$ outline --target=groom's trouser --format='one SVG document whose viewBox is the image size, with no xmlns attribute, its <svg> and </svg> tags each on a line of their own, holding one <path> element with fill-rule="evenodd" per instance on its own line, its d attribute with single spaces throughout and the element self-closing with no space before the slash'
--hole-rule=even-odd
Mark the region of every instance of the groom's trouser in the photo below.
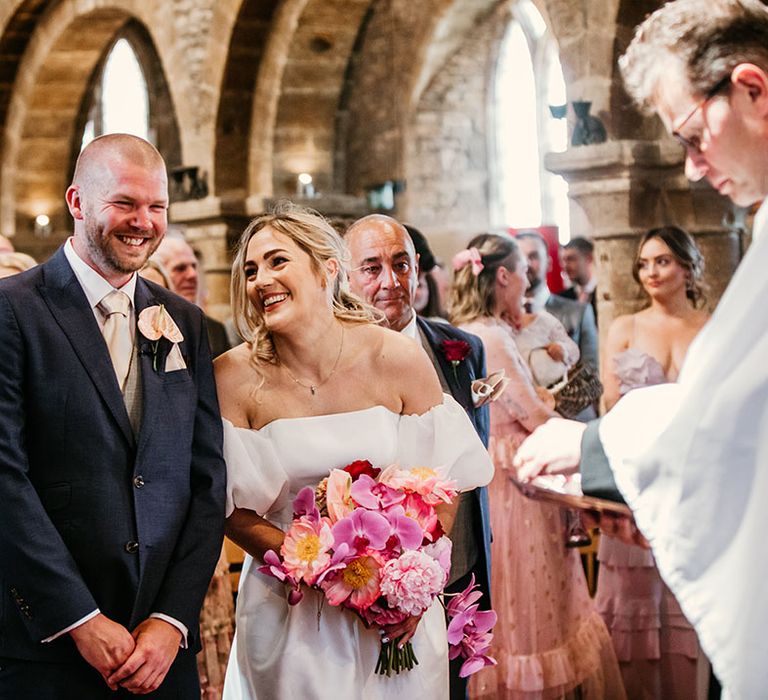
<svg viewBox="0 0 768 700">
<path fill-rule="evenodd" d="M 134 695 L 125 690 L 111 691 L 99 673 L 85 662 L 79 663 L 52 663 L 20 660 L 0 657 L 0 700 L 119 700 L 143 698 L 155 700 L 200 700 L 200 690 L 195 655 L 190 650 L 180 650 L 163 683 L 157 691 L 146 695 Z"/>
</svg>

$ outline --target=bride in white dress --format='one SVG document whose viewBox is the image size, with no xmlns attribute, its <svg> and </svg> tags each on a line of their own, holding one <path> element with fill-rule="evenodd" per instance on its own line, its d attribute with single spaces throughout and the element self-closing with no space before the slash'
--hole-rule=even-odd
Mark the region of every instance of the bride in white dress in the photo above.
<svg viewBox="0 0 768 700">
<path fill-rule="evenodd" d="M 381 630 L 367 629 L 353 612 L 329 606 L 315 590 L 305 590 L 301 603 L 289 607 L 285 585 L 257 571 L 266 550 L 279 550 L 292 515 L 292 499 L 302 487 L 316 484 L 332 470 L 363 458 L 380 467 L 397 461 L 403 466 L 438 466 L 464 490 L 489 483 L 493 466 L 462 408 L 442 392 L 427 354 L 412 340 L 375 325 L 375 311 L 348 293 L 346 276 L 341 264 L 345 251 L 339 235 L 320 217 L 294 207 L 255 219 L 244 232 L 233 267 L 232 299 L 239 333 L 252 341 L 236 347 L 217 360 L 216 375 L 224 426 L 224 448 L 228 471 L 228 535 L 247 551 L 239 589 L 235 637 L 224 689 L 225 699 L 303 700 L 316 699 L 443 698 L 448 696 L 448 667 L 445 619 L 438 601 L 420 618 Z M 374 675 L 382 635 L 411 641 L 420 664 L 412 670 L 393 677 Z M 439 515 L 448 532 L 454 507 L 446 505 Z"/>
</svg>

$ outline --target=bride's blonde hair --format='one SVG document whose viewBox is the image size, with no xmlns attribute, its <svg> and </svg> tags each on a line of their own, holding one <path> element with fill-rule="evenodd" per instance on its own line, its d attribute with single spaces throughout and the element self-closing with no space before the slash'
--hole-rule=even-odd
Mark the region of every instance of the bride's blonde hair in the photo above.
<svg viewBox="0 0 768 700">
<path fill-rule="evenodd" d="M 304 252 L 309 256 L 312 267 L 318 275 L 325 275 L 325 263 L 334 258 L 338 263 L 338 274 L 332 282 L 332 310 L 337 320 L 358 324 L 379 322 L 380 313 L 350 292 L 347 274 L 344 263 L 348 255 L 342 238 L 319 213 L 282 201 L 270 212 L 252 220 L 240 237 L 232 267 L 231 294 L 235 327 L 242 338 L 251 344 L 251 359 L 256 367 L 263 364 L 278 364 L 279 360 L 269 331 L 266 326 L 261 310 L 252 304 L 248 298 L 244 265 L 249 244 L 252 238 L 267 227 L 288 237 Z"/>
</svg>

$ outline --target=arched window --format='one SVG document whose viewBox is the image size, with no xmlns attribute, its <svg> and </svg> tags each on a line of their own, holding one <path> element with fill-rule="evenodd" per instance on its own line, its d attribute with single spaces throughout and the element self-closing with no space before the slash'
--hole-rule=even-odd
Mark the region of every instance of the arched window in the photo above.
<svg viewBox="0 0 768 700">
<path fill-rule="evenodd" d="M 92 103 L 84 129 L 81 149 L 94 138 L 104 134 L 120 132 L 133 134 L 152 141 L 149 125 L 149 99 L 147 83 L 135 52 L 128 40 L 122 37 L 113 46 L 103 64 L 103 69 L 94 89 Z"/>
<path fill-rule="evenodd" d="M 553 118 L 549 105 L 566 105 L 565 86 L 556 44 L 548 30 L 544 20 L 531 0 L 521 0 L 514 5 L 513 20 L 501 45 L 495 79 L 494 133 L 495 137 L 495 166 L 493 175 L 492 222 L 495 226 L 522 228 L 543 225 L 557 225 L 562 243 L 570 239 L 570 228 L 567 184 L 563 178 L 546 171 L 543 162 L 546 153 L 564 151 L 567 145 L 567 128 L 565 120 Z"/>
</svg>

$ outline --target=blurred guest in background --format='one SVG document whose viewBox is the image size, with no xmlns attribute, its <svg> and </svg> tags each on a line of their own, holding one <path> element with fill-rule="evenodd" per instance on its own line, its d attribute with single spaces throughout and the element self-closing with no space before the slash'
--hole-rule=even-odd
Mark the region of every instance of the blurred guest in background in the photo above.
<svg viewBox="0 0 768 700">
<path fill-rule="evenodd" d="M 419 316 L 435 321 L 446 320 L 447 315 L 444 309 L 443 300 L 439 283 L 434 274 L 438 269 L 438 264 L 432 252 L 427 239 L 417 228 L 408 224 L 403 224 L 413 242 L 418 259 L 418 285 L 413 300 L 413 308 Z"/>
<path fill-rule="evenodd" d="M 9 277 L 32 268 L 37 265 L 36 261 L 30 256 L 23 253 L 11 252 L 0 252 L 0 278 Z"/>
<path fill-rule="evenodd" d="M 0 252 L 14 252 L 15 249 L 13 244 L 9 238 L 4 235 L 0 234 Z"/>
<path fill-rule="evenodd" d="M 143 278 L 153 282 L 171 291 L 174 291 L 170 277 L 162 264 L 156 259 L 150 258 L 139 272 L 139 275 Z"/>
<path fill-rule="evenodd" d="M 499 665 L 484 669 L 471 678 L 470 691 L 471 697 L 525 700 L 549 698 L 621 699 L 625 697 L 610 637 L 590 598 L 578 552 L 565 548 L 561 534 L 564 525 L 560 507 L 524 497 L 510 479 L 511 464 L 518 444 L 532 431 L 555 414 L 539 399 L 529 371 L 512 338 L 512 325 L 520 323 L 527 281 L 527 262 L 514 238 L 505 235 L 481 234 L 453 259 L 455 273 L 450 320 L 483 340 L 489 368 L 504 370 L 511 383 L 498 400 L 491 404 L 491 435 L 489 450 L 495 464 L 495 475 L 488 488 L 491 503 L 492 555 L 494 564 L 491 581 L 492 600 L 499 619 L 494 631 L 492 653 Z"/>
<path fill-rule="evenodd" d="M 597 321 L 596 294 L 597 280 L 594 263 L 594 244 L 585 237 L 575 237 L 564 246 L 562 252 L 562 260 L 563 268 L 570 281 L 572 286 L 561 291 L 558 295 L 591 305 Z"/>
<path fill-rule="evenodd" d="M 197 258 L 193 249 L 178 233 L 175 237 L 165 237 L 155 254 L 157 259 L 164 267 L 170 277 L 173 291 L 194 304 L 201 306 L 199 291 L 200 284 Z M 229 349 L 230 345 L 224 325 L 206 314 L 207 331 L 212 355 L 214 359 Z"/>
</svg>

